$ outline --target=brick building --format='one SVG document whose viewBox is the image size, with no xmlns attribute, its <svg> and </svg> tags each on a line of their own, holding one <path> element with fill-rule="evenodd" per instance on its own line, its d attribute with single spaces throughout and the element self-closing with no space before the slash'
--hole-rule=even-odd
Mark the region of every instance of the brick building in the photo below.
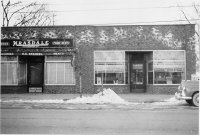
<svg viewBox="0 0 200 135">
<path fill-rule="evenodd" d="M 36 27 L 2 27 L 1 32 L 1 93 L 27 93 L 32 92 L 55 93 L 77 93 L 79 90 L 79 70 L 83 76 L 81 80 L 83 93 L 94 93 L 102 86 L 111 88 L 117 93 L 129 93 L 133 92 L 150 93 L 161 93 L 165 94 L 174 93 L 182 80 L 189 80 L 195 72 L 196 57 L 195 52 L 195 25 L 191 24 L 183 25 L 134 25 L 112 26 L 58 26 Z"/>
</svg>

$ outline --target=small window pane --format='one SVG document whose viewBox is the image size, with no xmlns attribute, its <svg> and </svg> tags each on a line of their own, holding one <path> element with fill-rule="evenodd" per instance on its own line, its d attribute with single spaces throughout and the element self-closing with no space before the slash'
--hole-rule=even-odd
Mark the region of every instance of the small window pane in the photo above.
<svg viewBox="0 0 200 135">
<path fill-rule="evenodd" d="M 50 84 L 56 84 L 56 63 L 47 63 L 47 83 Z"/>
<path fill-rule="evenodd" d="M 94 58 L 96 62 L 99 61 L 99 62 L 101 61 L 105 62 L 106 61 L 112 62 L 111 61 L 115 62 L 113 61 L 125 61 L 125 53 L 122 51 L 97 51 L 96 53 L 95 51 L 95 55 Z"/>
<path fill-rule="evenodd" d="M 74 71 L 70 63 L 65 63 L 65 69 L 66 67 L 65 76 L 65 83 L 68 84 L 74 84 L 75 83 L 74 76 Z"/>
<path fill-rule="evenodd" d="M 7 71 L 7 65 L 9 64 L 5 63 L 1 63 L 1 84 L 7 84 L 7 73 L 8 69 Z"/>
<path fill-rule="evenodd" d="M 26 75 L 27 77 L 26 70 L 26 64 L 24 63 L 19 63 L 19 74 L 18 83 L 22 85 L 25 84 L 26 84 Z"/>
<path fill-rule="evenodd" d="M 153 55 L 153 59 L 156 60 L 184 60 L 184 51 L 154 51 Z"/>
<path fill-rule="evenodd" d="M 67 56 L 46 56 L 46 61 L 69 61 L 69 57 Z"/>
<path fill-rule="evenodd" d="M 182 79 L 182 73 L 180 72 L 155 72 L 155 84 L 180 84 Z"/>
<path fill-rule="evenodd" d="M 1 61 L 17 61 L 17 56 L 1 56 Z"/>
<path fill-rule="evenodd" d="M 64 81 L 65 77 L 65 73 L 64 75 L 65 69 L 65 64 L 63 63 L 57 63 L 57 84 L 64 84 L 65 80 Z"/>
<path fill-rule="evenodd" d="M 153 84 L 153 72 L 148 72 L 148 84 Z"/>
<path fill-rule="evenodd" d="M 1 81 L 2 85 L 13 84 L 17 84 L 17 63 L 13 62 L 15 63 L 11 62 L 13 63 L 5 62 L 6 63 L 2 62 L 1 65 L 2 66 L 1 69 Z"/>
</svg>

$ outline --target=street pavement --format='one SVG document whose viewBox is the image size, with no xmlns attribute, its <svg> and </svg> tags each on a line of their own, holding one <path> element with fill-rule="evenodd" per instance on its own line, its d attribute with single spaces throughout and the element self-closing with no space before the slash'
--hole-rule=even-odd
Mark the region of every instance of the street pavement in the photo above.
<svg viewBox="0 0 200 135">
<path fill-rule="evenodd" d="M 75 110 L 53 109 L 1 109 L 2 114 L 1 123 L 2 121 L 1 129 L 3 134 L 52 134 L 81 135 L 89 135 L 89 134 L 93 135 L 97 134 L 102 135 L 152 135 L 198 135 L 198 111 L 189 109 L 177 109 L 173 110 L 169 109 L 159 110 L 123 110 L 119 109 L 111 110 Z"/>
<path fill-rule="evenodd" d="M 173 95 L 137 94 L 119 94 L 117 95 L 130 103 L 128 104 L 75 104 L 64 102 L 66 101 L 80 96 L 77 94 L 42 94 L 1 94 L 1 133 L 4 134 L 107 134 L 111 135 L 116 134 L 154 135 L 198 135 L 199 133 L 198 127 L 199 113 L 199 108 L 188 105 L 185 101 L 176 100 Z M 82 96 L 92 96 L 92 94 L 85 94 Z M 54 101 L 65 101 L 63 102 L 56 102 Z M 42 102 L 47 101 L 49 102 Z"/>
</svg>

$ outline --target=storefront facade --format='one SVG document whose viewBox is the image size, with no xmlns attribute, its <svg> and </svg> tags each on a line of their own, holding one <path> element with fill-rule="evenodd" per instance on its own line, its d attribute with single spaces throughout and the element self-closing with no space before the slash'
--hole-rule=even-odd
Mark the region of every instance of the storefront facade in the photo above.
<svg viewBox="0 0 200 135">
<path fill-rule="evenodd" d="M 103 83 L 103 87 L 112 89 L 117 93 L 157 93 L 170 94 L 174 93 L 182 80 L 189 80 L 192 74 L 196 71 L 195 67 L 196 61 L 194 44 L 195 46 L 195 25 L 188 24 L 186 25 L 143 25 L 139 26 L 134 25 L 124 26 L 64 26 L 42 27 L 10 27 L 2 28 L 1 43 L 1 93 L 29 93 L 33 92 L 52 93 L 78 93 L 80 84 L 80 72 L 82 77 L 81 82 L 83 93 L 96 93 Z"/>
</svg>

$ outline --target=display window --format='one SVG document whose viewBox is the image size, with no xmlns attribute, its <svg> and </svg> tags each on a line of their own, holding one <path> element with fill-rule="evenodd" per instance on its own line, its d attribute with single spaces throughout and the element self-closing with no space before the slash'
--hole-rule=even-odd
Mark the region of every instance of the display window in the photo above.
<svg viewBox="0 0 200 135">
<path fill-rule="evenodd" d="M 166 51 L 154 51 L 153 54 L 153 60 L 154 78 L 154 84 L 180 84 L 183 79 L 184 81 L 185 77 L 185 52 L 183 51 L 168 51 L 164 50 Z"/>
<path fill-rule="evenodd" d="M 123 51 L 95 51 L 94 54 L 94 60 L 95 78 L 95 84 L 115 84 L 125 84 L 125 52 Z"/>
<path fill-rule="evenodd" d="M 75 75 L 74 70 L 71 64 L 71 62 L 67 57 L 61 56 L 46 56 L 46 61 L 45 59 L 46 65 L 46 85 L 74 85 L 75 83 Z"/>
</svg>

